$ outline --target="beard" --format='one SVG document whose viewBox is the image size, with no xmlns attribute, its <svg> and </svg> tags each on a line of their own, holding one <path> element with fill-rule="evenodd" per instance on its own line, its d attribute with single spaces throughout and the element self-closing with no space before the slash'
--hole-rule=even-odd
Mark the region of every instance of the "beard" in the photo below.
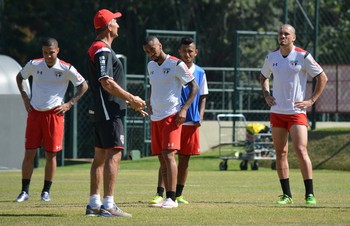
<svg viewBox="0 0 350 226">
<path fill-rule="evenodd" d="M 160 58 L 159 56 L 157 57 L 152 58 L 153 61 L 158 62 Z"/>
<path fill-rule="evenodd" d="M 286 46 L 286 43 L 282 40 L 283 41 L 279 41 L 279 46 Z"/>
</svg>

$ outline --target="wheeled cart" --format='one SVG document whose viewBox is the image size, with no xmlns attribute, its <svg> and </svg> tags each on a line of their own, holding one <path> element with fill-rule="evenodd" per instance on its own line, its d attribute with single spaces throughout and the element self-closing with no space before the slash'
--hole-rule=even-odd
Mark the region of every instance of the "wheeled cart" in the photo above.
<svg viewBox="0 0 350 226">
<path fill-rule="evenodd" d="M 248 123 L 244 115 L 242 114 L 220 114 L 216 116 L 219 126 L 219 156 L 222 160 L 219 165 L 219 170 L 227 170 L 228 166 L 228 159 L 241 160 L 240 167 L 241 170 L 247 170 L 249 162 L 252 170 L 259 170 L 259 165 L 258 161 L 263 160 L 271 160 L 271 169 L 276 169 L 276 158 L 272 140 L 272 136 L 271 134 L 265 125 L 258 123 Z M 264 129 L 260 129 L 262 125 Z"/>
</svg>

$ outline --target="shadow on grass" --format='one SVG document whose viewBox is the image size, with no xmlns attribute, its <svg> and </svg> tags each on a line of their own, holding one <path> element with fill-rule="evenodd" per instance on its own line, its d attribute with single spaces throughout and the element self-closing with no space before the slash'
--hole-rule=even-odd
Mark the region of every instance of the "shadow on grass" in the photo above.
<svg viewBox="0 0 350 226">
<path fill-rule="evenodd" d="M 200 156 L 195 156 L 191 158 L 200 159 L 219 159 L 219 157 L 217 156 L 212 156 L 206 155 L 208 156 L 202 155 L 198 155 Z"/>
<path fill-rule="evenodd" d="M 268 208 L 297 209 L 332 209 L 344 211 L 345 210 L 350 210 L 350 206 L 335 206 L 305 205 L 279 205 L 275 204 L 267 205 L 262 204 L 262 205 L 255 202 L 250 202 L 228 201 L 194 201 L 190 203 L 193 204 L 207 204 L 212 205 L 212 204 L 216 205 L 245 206 L 245 205 L 249 206 L 253 205 L 257 207 L 258 208 Z M 119 205 L 125 207 L 133 207 L 142 205 L 146 208 L 154 209 L 158 209 L 155 207 L 150 207 L 148 202 L 140 201 L 136 201 L 138 202 L 118 202 Z M 186 204 L 184 207 L 187 206 Z"/>
<path fill-rule="evenodd" d="M 87 164 L 91 165 L 91 164 L 93 160 L 94 159 L 81 158 L 77 158 L 75 159 L 65 159 L 64 162 L 65 166 L 78 165 Z"/>
<path fill-rule="evenodd" d="M 324 164 L 338 155 L 341 151 L 345 150 L 349 150 L 348 149 L 350 145 L 350 141 L 348 142 L 336 151 L 329 157 L 316 165 L 314 168 L 314 169 L 318 169 L 319 168 Z"/>
<path fill-rule="evenodd" d="M 325 206 L 305 206 L 299 205 L 297 206 L 275 206 L 275 208 L 279 208 L 292 209 L 340 209 L 338 210 L 350 209 L 350 207 L 346 206 L 342 207 L 331 206 L 333 207 Z"/>
<path fill-rule="evenodd" d="M 313 131 L 309 132 L 308 135 L 309 140 L 319 140 L 329 136 L 336 136 L 340 135 L 349 134 L 350 132 L 350 130 L 348 129 L 343 129 L 345 130 L 341 130 L 327 131 L 329 130 Z"/>
<path fill-rule="evenodd" d="M 62 217 L 66 215 L 58 214 L 0 214 L 0 217 Z"/>
</svg>

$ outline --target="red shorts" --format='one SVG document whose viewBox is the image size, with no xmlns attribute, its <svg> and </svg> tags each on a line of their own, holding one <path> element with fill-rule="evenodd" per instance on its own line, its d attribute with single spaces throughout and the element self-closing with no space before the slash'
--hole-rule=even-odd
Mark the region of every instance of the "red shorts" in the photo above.
<svg viewBox="0 0 350 226">
<path fill-rule="evenodd" d="M 289 115 L 283 114 L 270 113 L 270 118 L 271 128 L 274 127 L 285 128 L 288 130 L 294 125 L 304 125 L 307 127 L 308 127 L 308 123 L 306 115 L 302 113 Z"/>
<path fill-rule="evenodd" d="M 199 127 L 186 125 L 183 125 L 182 129 L 181 138 L 181 147 L 179 151 L 178 150 L 178 154 L 185 155 L 199 155 L 200 153 L 200 144 Z"/>
<path fill-rule="evenodd" d="M 64 115 L 57 115 L 54 111 L 54 109 L 47 111 L 38 111 L 34 109 L 28 113 L 27 122 L 26 132 L 25 137 L 26 138 L 25 143 L 25 149 L 35 149 L 40 147 L 44 145 L 45 150 L 49 152 L 58 152 L 62 150 L 62 145 L 64 130 Z"/>
<path fill-rule="evenodd" d="M 151 121 L 151 143 L 152 155 L 159 155 L 161 154 L 163 150 L 179 150 L 180 148 L 180 142 L 182 126 L 183 125 L 177 126 L 175 120 L 177 116 L 176 114 L 165 118 L 159 121 Z"/>
</svg>

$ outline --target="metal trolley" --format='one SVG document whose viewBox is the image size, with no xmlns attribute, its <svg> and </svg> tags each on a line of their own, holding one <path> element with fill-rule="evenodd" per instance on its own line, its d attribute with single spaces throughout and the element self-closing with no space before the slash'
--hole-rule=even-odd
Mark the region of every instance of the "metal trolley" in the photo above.
<svg viewBox="0 0 350 226">
<path fill-rule="evenodd" d="M 244 115 L 242 114 L 218 114 L 217 119 L 219 126 L 219 156 L 222 160 L 219 165 L 219 170 L 227 170 L 229 159 L 241 160 L 240 167 L 241 170 L 247 170 L 249 162 L 252 170 L 259 170 L 258 160 L 272 160 L 271 169 L 276 169 L 276 158 L 272 140 L 272 136 L 270 132 L 266 132 L 253 134 L 248 132 L 247 128 L 248 124 Z"/>
</svg>

